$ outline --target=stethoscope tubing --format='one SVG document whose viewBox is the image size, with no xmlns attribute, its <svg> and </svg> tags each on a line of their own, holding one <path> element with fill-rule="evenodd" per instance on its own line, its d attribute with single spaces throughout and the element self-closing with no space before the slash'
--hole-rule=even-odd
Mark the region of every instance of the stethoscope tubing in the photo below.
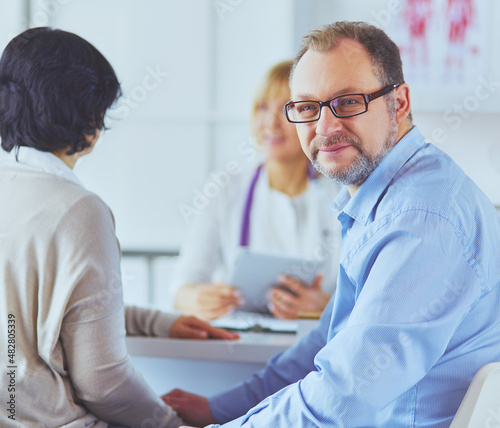
<svg viewBox="0 0 500 428">
<path fill-rule="evenodd" d="M 257 168 L 253 176 L 248 190 L 242 217 L 242 224 L 240 236 L 240 247 L 246 247 L 249 245 L 250 225 L 250 215 L 252 207 L 255 190 L 256 185 L 264 164 L 260 164 Z M 312 166 L 309 166 L 307 172 L 309 181 L 316 178 L 316 173 Z"/>
</svg>

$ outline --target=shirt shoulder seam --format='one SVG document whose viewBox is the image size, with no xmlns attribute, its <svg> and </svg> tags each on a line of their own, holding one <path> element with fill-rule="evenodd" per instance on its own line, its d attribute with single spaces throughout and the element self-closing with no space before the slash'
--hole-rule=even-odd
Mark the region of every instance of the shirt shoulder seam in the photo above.
<svg viewBox="0 0 500 428">
<path fill-rule="evenodd" d="M 453 232 L 461 244 L 461 255 L 474 272 L 481 285 L 482 293 L 484 290 L 484 274 L 480 263 L 472 254 L 470 250 L 464 241 L 465 236 L 461 230 L 447 217 L 441 213 L 427 209 L 415 207 L 409 207 L 404 209 L 399 210 L 399 212 L 386 215 L 386 221 L 381 222 L 376 229 L 370 230 L 365 234 L 362 235 L 355 244 L 355 247 L 347 254 L 345 258 L 348 263 L 353 256 L 376 235 L 379 231 L 396 218 L 411 211 L 419 211 L 426 214 L 434 215 L 441 218 L 452 227 Z M 363 243 L 358 241 L 363 240 Z"/>
</svg>

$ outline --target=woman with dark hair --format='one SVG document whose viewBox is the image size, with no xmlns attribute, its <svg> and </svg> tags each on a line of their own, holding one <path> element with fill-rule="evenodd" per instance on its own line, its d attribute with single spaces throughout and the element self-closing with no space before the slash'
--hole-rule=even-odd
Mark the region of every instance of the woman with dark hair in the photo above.
<svg viewBox="0 0 500 428">
<path fill-rule="evenodd" d="M 120 273 L 120 252 L 111 211 L 99 197 L 83 188 L 71 170 L 78 159 L 92 150 L 104 125 L 105 113 L 120 94 L 120 85 L 110 63 L 90 44 L 72 33 L 46 28 L 26 30 L 10 42 L 0 59 L 0 135 L 3 149 L 9 153 L 0 168 L 0 331 L 2 343 L 8 344 L 8 362 L 15 380 L 6 385 L 4 375 L 0 395 L 2 403 L 10 403 L 8 413 L 1 412 L 1 426 L 44 426 L 85 427 L 131 426 L 178 427 L 182 422 L 171 408 L 165 405 L 145 383 L 141 375 L 134 370 L 125 346 L 125 334 L 204 338 L 208 337 L 235 338 L 234 334 L 218 330 L 193 317 L 181 317 L 134 307 L 123 308 Z"/>
</svg>

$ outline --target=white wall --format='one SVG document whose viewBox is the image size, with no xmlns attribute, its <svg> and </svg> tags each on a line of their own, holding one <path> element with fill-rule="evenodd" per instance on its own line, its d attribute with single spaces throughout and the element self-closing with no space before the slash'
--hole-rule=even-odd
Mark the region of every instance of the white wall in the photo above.
<svg viewBox="0 0 500 428">
<path fill-rule="evenodd" d="M 76 172 L 87 186 L 101 195 L 114 211 L 117 225 L 117 232 L 123 248 L 176 248 L 182 239 L 184 223 L 177 209 L 179 203 L 190 189 L 202 181 L 207 171 L 206 159 L 211 156 L 207 137 L 208 125 L 205 119 L 209 106 L 210 50 L 209 29 L 210 3 L 193 0 L 179 2 L 155 0 L 140 2 L 129 0 L 103 2 L 95 0 L 72 0 L 52 19 L 52 25 L 78 34 L 95 44 L 111 62 L 122 83 L 124 96 L 115 110 L 110 113 L 111 130 L 106 132 L 95 151 L 77 166 Z"/>
<path fill-rule="evenodd" d="M 231 160 L 241 167 L 248 167 L 257 161 L 250 150 L 249 111 L 254 88 L 266 69 L 274 63 L 293 56 L 304 33 L 320 25 L 340 19 L 379 21 L 391 17 L 386 31 L 399 33 L 405 29 L 400 12 L 394 13 L 394 7 L 401 7 L 403 0 L 367 0 L 362 3 L 336 0 L 151 0 L 140 2 L 129 0 L 31 0 L 27 13 L 22 1 L 0 0 L 0 41 L 2 45 L 29 22 L 32 26 L 49 25 L 74 32 L 88 39 L 110 60 L 123 85 L 124 98 L 110 115 L 111 130 L 106 132 L 93 154 L 83 159 L 76 169 L 76 173 L 88 187 L 98 193 L 111 207 L 115 214 L 119 239 L 124 249 L 177 249 L 188 227 L 178 208 L 192 205 L 197 192 L 202 191 L 211 170 L 223 171 Z M 420 90 L 414 90 L 414 120 L 428 136 L 438 135 L 438 146 L 448 153 L 469 173 L 495 204 L 500 205 L 500 143 L 495 124 L 500 120 L 499 89 L 459 122 L 443 114 L 457 102 L 464 102 L 474 95 L 474 84 L 454 90 L 453 101 L 440 95 L 440 103 L 432 105 L 433 91 L 424 98 Z M 499 2 L 480 0 L 492 6 L 488 24 L 489 52 L 500 52 Z M 492 73 L 494 81 L 500 82 L 500 56 L 491 54 L 480 73 Z"/>
<path fill-rule="evenodd" d="M 74 170 L 86 186 L 100 195 L 111 207 L 116 217 L 117 233 L 123 248 L 146 249 L 177 249 L 187 229 L 187 223 L 180 211 L 181 204 L 192 207 L 199 191 L 203 191 L 206 177 L 214 169 L 223 170 L 229 161 L 237 162 L 240 168 L 255 162 L 255 156 L 240 153 L 251 146 L 248 118 L 253 91 L 263 72 L 276 61 L 291 57 L 294 49 L 291 40 L 293 25 L 291 2 L 284 0 L 221 1 L 197 0 L 148 0 L 140 3 L 132 0 L 111 1 L 81 0 L 31 0 L 30 24 L 35 25 L 48 25 L 77 33 L 91 42 L 110 60 L 123 85 L 124 97 L 110 114 L 111 129 L 102 136 L 93 154 L 81 160 Z M 8 11 L 13 21 L 20 21 L 19 14 Z M 1 11 L 8 0 L 0 0 Z"/>
</svg>

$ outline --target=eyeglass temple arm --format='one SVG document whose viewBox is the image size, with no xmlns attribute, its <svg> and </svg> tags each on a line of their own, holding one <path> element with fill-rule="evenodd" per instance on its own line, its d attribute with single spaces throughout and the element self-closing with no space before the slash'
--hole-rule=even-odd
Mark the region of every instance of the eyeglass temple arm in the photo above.
<svg viewBox="0 0 500 428">
<path fill-rule="evenodd" d="M 367 103 L 386 94 L 390 92 L 396 88 L 401 84 L 399 83 L 397 84 L 390 85 L 380 90 L 365 96 Z"/>
</svg>

